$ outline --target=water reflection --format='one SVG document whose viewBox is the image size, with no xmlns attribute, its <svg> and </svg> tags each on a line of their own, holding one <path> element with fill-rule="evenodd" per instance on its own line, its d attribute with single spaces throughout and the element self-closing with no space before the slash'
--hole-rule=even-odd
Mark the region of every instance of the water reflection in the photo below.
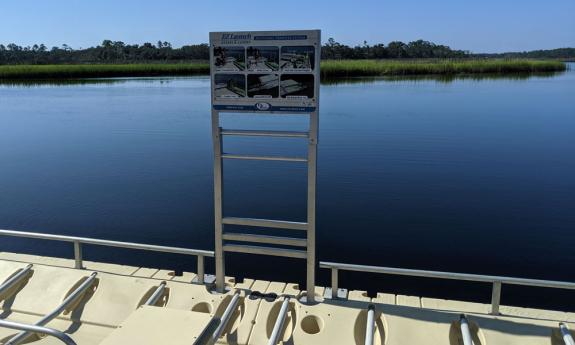
<svg viewBox="0 0 575 345">
<path fill-rule="evenodd" d="M 441 75 L 410 75 L 388 76 L 364 77 L 343 77 L 322 79 L 321 84 L 326 85 L 351 84 L 368 84 L 382 81 L 386 82 L 421 81 L 435 81 L 439 83 L 450 83 L 460 80 L 470 80 L 474 81 L 489 80 L 526 80 L 532 78 L 551 78 L 566 73 L 566 70 L 561 72 L 524 73 L 508 74 L 463 74 Z M 0 86 L 30 87 L 51 86 L 90 85 L 104 85 L 121 84 L 130 81 L 169 83 L 174 80 L 192 78 L 207 79 L 209 76 L 193 76 L 189 77 L 145 77 L 107 78 L 89 78 L 67 79 L 0 79 Z"/>
<path fill-rule="evenodd" d="M 129 77 L 125 78 L 89 78 L 67 79 L 0 79 L 0 86 L 5 87 L 31 87 L 54 86 L 70 86 L 93 85 L 104 85 L 123 84 L 132 81 L 136 81 L 144 83 L 154 83 L 167 84 L 179 78 L 177 77 L 145 77 L 141 78 L 135 77 Z M 178 79 L 186 78 L 186 79 L 195 77 L 182 77 Z"/>
<path fill-rule="evenodd" d="M 532 78 L 552 78 L 565 73 L 565 71 L 559 72 L 526 73 L 506 74 L 461 74 L 439 75 L 411 75 L 389 76 L 365 77 L 344 77 L 323 79 L 320 83 L 327 85 L 350 84 L 368 84 L 382 81 L 386 82 L 421 81 L 435 81 L 439 83 L 451 83 L 455 81 L 464 80 L 478 81 L 487 80 L 526 80 Z"/>
</svg>

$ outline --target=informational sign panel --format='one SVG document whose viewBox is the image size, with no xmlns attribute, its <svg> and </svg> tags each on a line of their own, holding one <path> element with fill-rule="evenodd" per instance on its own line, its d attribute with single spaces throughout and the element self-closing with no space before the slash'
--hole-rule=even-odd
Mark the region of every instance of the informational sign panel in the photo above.
<svg viewBox="0 0 575 345">
<path fill-rule="evenodd" d="M 317 110 L 320 78 L 320 60 L 321 44 L 319 30 L 307 31 L 266 31 L 244 32 L 210 32 L 210 51 L 212 103 L 213 110 L 229 112 L 284 112 L 289 113 L 300 112 L 311 113 Z"/>
</svg>

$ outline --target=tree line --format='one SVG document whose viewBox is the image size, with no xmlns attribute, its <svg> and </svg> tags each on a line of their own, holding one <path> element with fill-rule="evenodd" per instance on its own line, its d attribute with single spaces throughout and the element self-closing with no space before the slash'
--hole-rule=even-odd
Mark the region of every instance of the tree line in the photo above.
<svg viewBox="0 0 575 345">
<path fill-rule="evenodd" d="M 5 45 L 0 44 L 0 64 L 78 64 L 101 63 L 174 62 L 205 61 L 209 59 L 209 48 L 208 44 L 185 45 L 179 48 L 173 48 L 169 42 L 159 40 L 156 44 L 148 43 L 131 45 L 120 41 L 104 40 L 99 46 L 82 49 L 75 49 L 65 44 L 59 47 L 48 48 L 43 44 L 23 47 L 13 43 Z M 472 54 L 467 51 L 455 50 L 445 45 L 439 45 L 428 41 L 420 40 L 407 43 L 399 41 L 393 41 L 386 45 L 382 43 L 371 45 L 364 41 L 363 45 L 351 46 L 339 43 L 331 38 L 321 48 L 321 59 L 423 59 L 442 58 L 493 57 L 558 58 L 566 58 L 575 57 L 575 48 L 566 48 L 551 50 L 543 50 L 528 52 L 493 54 Z"/>
<path fill-rule="evenodd" d="M 381 44 L 369 45 L 364 41 L 363 45 L 352 47 L 337 42 L 331 37 L 326 44 L 322 46 L 321 55 L 323 59 L 398 59 L 409 58 L 413 59 L 430 58 L 461 58 L 468 57 L 470 53 L 462 50 L 454 50 L 447 46 L 443 45 L 439 45 L 423 40 L 419 40 L 407 43 L 396 41 L 391 42 L 387 45 Z"/>
<path fill-rule="evenodd" d="M 174 49 L 169 42 L 159 41 L 155 44 L 149 43 L 129 45 L 119 41 L 104 40 L 101 45 L 84 49 L 74 49 L 64 43 L 61 47 L 47 48 L 44 44 L 22 47 L 12 43 L 5 46 L 0 43 L 0 64 L 77 64 L 100 63 L 125 63 L 148 62 L 168 62 L 209 60 L 209 48 L 208 44 L 187 45 Z"/>
<path fill-rule="evenodd" d="M 148 43 L 131 45 L 120 41 L 105 40 L 99 46 L 82 49 L 74 49 L 65 44 L 59 47 L 53 47 L 49 49 L 43 44 L 23 47 L 13 43 L 4 46 L 0 43 L 0 64 L 73 64 L 96 63 L 124 63 L 147 62 L 169 62 L 209 60 L 209 44 L 186 45 L 179 48 L 173 48 L 169 42 L 159 41 L 155 44 Z M 366 43 L 353 47 L 337 42 L 331 37 L 326 44 L 322 46 L 321 55 L 322 59 L 382 59 L 391 58 L 395 59 L 408 58 L 450 58 L 465 57 L 468 53 L 458 50 L 453 50 L 447 46 L 436 44 L 422 40 L 406 43 L 397 41 L 389 43 L 388 45 L 378 44 L 371 46 Z"/>
<path fill-rule="evenodd" d="M 568 59 L 570 60 L 575 59 L 575 48 L 557 48 L 559 49 L 543 50 L 539 50 L 520 52 L 510 52 L 495 54 L 477 54 L 478 57 L 495 58 L 526 58 L 539 59 L 543 58 L 560 59 Z"/>
</svg>

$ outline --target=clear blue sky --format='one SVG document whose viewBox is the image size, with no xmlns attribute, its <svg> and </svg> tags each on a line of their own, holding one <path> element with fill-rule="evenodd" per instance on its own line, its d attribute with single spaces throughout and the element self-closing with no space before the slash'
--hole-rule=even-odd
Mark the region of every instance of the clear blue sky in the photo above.
<svg viewBox="0 0 575 345">
<path fill-rule="evenodd" d="M 104 39 L 119 40 L 129 43 L 168 41 L 175 46 L 207 42 L 209 31 L 258 30 L 271 29 L 321 29 L 324 42 L 330 36 L 343 43 L 354 45 L 367 40 L 370 44 L 395 40 L 410 41 L 420 38 L 475 52 L 494 52 L 545 49 L 570 46 L 575 48 L 575 0 L 434 0 L 358 0 L 348 1 L 298 0 L 276 1 L 240 0 L 163 0 L 159 1 L 139 0 L 23 0 L 7 1 L 0 6 L 0 44 L 15 43 L 22 45 L 43 43 L 50 47 L 66 43 L 75 48 L 97 45 Z"/>
</svg>

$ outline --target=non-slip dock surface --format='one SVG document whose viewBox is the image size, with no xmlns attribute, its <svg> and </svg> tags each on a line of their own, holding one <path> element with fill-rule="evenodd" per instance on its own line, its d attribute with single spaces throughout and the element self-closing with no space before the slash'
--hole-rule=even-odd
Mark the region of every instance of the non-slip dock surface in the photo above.
<svg viewBox="0 0 575 345">
<path fill-rule="evenodd" d="M 0 319 L 33 324 L 51 312 L 95 271 L 97 282 L 65 310 L 45 325 L 67 333 L 78 345 L 155 344 L 205 344 L 232 301 L 234 294 L 239 293 L 237 305 L 216 344 L 267 345 L 280 311 L 284 298 L 288 298 L 286 318 L 278 338 L 278 344 L 305 345 L 341 344 L 364 345 L 368 308 L 374 306 L 374 345 L 416 345 L 421 344 L 456 345 L 463 344 L 460 327 L 460 314 L 465 313 L 469 322 L 470 332 L 475 345 L 498 344 L 541 344 L 558 345 L 565 344 L 559 329 L 559 322 L 565 322 L 571 330 L 575 329 L 575 313 L 570 313 L 502 306 L 500 316 L 488 315 L 489 305 L 484 304 L 382 293 L 371 299 L 363 291 L 350 291 L 345 299 L 320 298 L 321 302 L 310 305 L 299 302 L 302 292 L 296 284 L 245 279 L 241 284 L 230 278 L 226 279 L 230 291 L 224 294 L 213 293 L 210 285 L 196 284 L 197 278 L 194 272 L 175 277 L 172 271 L 84 261 L 85 269 L 74 269 L 74 260 L 8 253 L 0 253 L 0 286 L 28 265 L 32 263 L 31 272 L 17 284 L 0 294 Z M 31 344 L 62 344 L 56 338 L 33 335 L 25 341 Z M 19 332 L 0 327 L 0 344 L 4 344 Z M 159 298 L 150 305 L 146 305 L 155 291 L 160 291 Z M 317 292 L 322 296 L 326 289 L 319 287 Z M 164 283 L 165 289 L 158 290 Z"/>
</svg>

